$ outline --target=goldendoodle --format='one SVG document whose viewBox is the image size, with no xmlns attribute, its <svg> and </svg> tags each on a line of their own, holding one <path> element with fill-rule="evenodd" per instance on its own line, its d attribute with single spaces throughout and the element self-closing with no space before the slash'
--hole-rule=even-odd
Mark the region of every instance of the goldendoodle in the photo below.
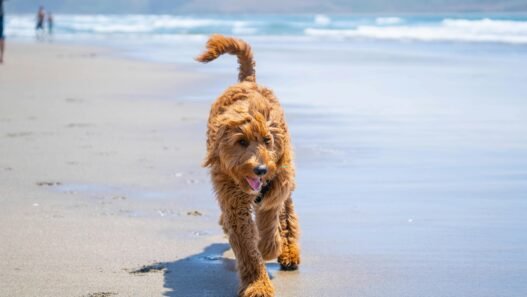
<svg viewBox="0 0 527 297">
<path fill-rule="evenodd" d="M 219 35 L 214 35 L 209 38 L 206 51 L 196 59 L 204 63 L 212 61 L 225 53 L 236 55 L 239 63 L 239 83 L 229 87 L 212 105 L 208 121 L 207 142 L 207 155 L 203 165 L 210 168 L 212 181 L 222 213 L 220 223 L 228 237 L 236 258 L 241 282 L 238 296 L 246 297 L 263 297 L 274 296 L 274 290 L 266 270 L 265 261 L 277 258 L 283 270 L 296 270 L 300 262 L 299 240 L 299 229 L 291 195 L 295 187 L 293 156 L 289 133 L 282 108 L 271 90 L 256 83 L 255 68 L 251 47 L 245 41 Z"/>
</svg>

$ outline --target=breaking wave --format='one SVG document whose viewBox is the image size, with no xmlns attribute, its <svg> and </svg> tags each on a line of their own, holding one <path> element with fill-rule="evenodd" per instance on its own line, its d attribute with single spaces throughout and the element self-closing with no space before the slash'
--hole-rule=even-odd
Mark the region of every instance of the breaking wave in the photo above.
<svg viewBox="0 0 527 297">
<path fill-rule="evenodd" d="M 199 16 L 155 15 L 55 15 L 55 33 L 56 37 L 73 38 L 80 36 L 98 38 L 117 35 L 122 36 L 151 36 L 157 38 L 166 38 L 186 36 L 190 38 L 217 33 L 241 36 L 257 36 L 271 38 L 278 36 L 285 36 L 291 38 L 328 38 L 337 40 L 365 38 L 374 39 L 427 41 L 484 42 L 519 44 L 527 44 L 527 17 L 515 17 L 494 19 L 486 18 L 481 19 L 428 17 L 375 17 L 324 15 L 320 14 L 309 16 L 282 16 L 278 15 L 244 16 Z M 6 34 L 10 37 L 31 37 L 35 36 L 33 15 L 8 15 L 6 19 Z"/>
<path fill-rule="evenodd" d="M 398 24 L 403 22 L 403 19 L 396 17 L 379 17 L 381 18 L 377 18 L 375 21 L 377 25 L 391 25 Z"/>
<path fill-rule="evenodd" d="M 381 26 L 367 25 L 360 25 L 355 28 L 347 29 L 334 29 L 308 28 L 304 31 L 306 35 L 319 37 L 340 38 L 364 38 L 383 39 L 402 40 L 435 41 L 479 42 L 490 42 L 520 44 L 527 44 L 527 21 L 501 20 L 483 19 L 477 20 L 455 19 L 445 19 L 437 23 L 430 23 L 406 25 Z M 387 22 L 383 21 L 383 25 Z"/>
</svg>

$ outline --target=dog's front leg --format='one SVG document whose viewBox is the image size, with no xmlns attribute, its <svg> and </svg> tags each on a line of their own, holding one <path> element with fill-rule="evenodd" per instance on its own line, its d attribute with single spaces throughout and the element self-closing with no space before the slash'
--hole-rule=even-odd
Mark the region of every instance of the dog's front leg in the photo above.
<svg viewBox="0 0 527 297">
<path fill-rule="evenodd" d="M 257 210 L 256 215 L 256 221 L 258 229 L 259 234 L 259 238 L 258 247 L 261 254 L 264 260 L 270 260 L 276 258 L 281 254 L 282 246 L 282 240 L 280 231 L 279 227 L 280 223 L 279 219 L 280 209 L 270 208 L 272 209 L 261 209 Z"/>
<path fill-rule="evenodd" d="M 298 243 L 299 237 L 299 229 L 297 216 L 294 210 L 293 203 L 290 195 L 289 198 L 284 202 L 282 210 L 280 214 L 280 219 L 282 243 L 282 249 L 278 260 L 283 270 L 296 270 L 300 262 L 300 251 Z"/>
<path fill-rule="evenodd" d="M 238 197 L 234 201 L 230 201 L 229 205 L 223 208 L 223 223 L 225 228 L 228 232 L 229 241 L 236 257 L 241 283 L 239 294 L 242 297 L 270 297 L 274 296 L 274 289 L 269 279 L 263 259 L 257 247 L 257 243 L 258 237 L 255 224 L 252 219 L 251 212 L 252 208 L 250 199 L 245 199 Z"/>
</svg>

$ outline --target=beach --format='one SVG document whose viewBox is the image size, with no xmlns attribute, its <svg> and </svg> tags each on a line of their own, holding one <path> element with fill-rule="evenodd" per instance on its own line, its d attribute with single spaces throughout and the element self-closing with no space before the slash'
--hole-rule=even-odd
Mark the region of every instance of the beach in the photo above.
<svg viewBox="0 0 527 297">
<path fill-rule="evenodd" d="M 527 102 L 525 45 L 515 36 L 501 36 L 498 31 L 493 42 L 400 40 L 248 35 L 256 56 L 257 81 L 272 88 L 284 107 L 296 155 L 297 187 L 293 195 L 301 226 L 302 264 L 297 272 L 284 272 L 273 260 L 266 264 L 278 296 L 402 296 L 524 297 L 527 293 L 527 226 L 523 220 L 527 205 Z M 203 49 L 206 34 L 135 40 L 134 35 L 110 35 L 92 42 L 55 37 L 54 43 L 38 42 L 22 37 L 7 44 L 6 63 L 0 69 L 0 254 L 2 259 L 0 296 L 217 296 L 235 296 L 238 283 L 233 255 L 218 223 L 219 212 L 206 170 L 200 166 L 205 152 L 205 132 L 210 103 L 237 77 L 236 60 L 229 56 L 204 66 L 191 59 Z M 318 27 L 332 21 L 318 16 Z"/>
<path fill-rule="evenodd" d="M 207 230 L 216 227 L 217 211 L 200 163 L 203 153 L 204 129 L 208 106 L 165 99 L 178 96 L 178 90 L 204 78 L 168 67 L 112 58 L 104 50 L 41 44 L 10 44 L 9 60 L 0 71 L 0 93 L 1 177 L 0 252 L 2 263 L 0 296 L 160 296 L 164 289 L 163 273 L 132 273 L 137 269 L 153 263 L 178 261 L 201 250 L 209 244 L 225 241 L 219 234 L 211 238 Z"/>
</svg>

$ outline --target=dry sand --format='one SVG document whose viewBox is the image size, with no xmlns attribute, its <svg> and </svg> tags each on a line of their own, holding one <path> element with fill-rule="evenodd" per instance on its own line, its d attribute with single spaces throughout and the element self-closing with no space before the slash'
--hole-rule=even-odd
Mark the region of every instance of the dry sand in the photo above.
<svg viewBox="0 0 527 297">
<path fill-rule="evenodd" d="M 0 296 L 231 296 L 235 293 L 237 284 L 233 261 L 229 258 L 228 246 L 217 224 L 218 209 L 210 190 L 206 171 L 200 165 L 204 150 L 204 131 L 209 105 L 185 103 L 178 99 L 184 88 L 203 82 L 206 77 L 183 72 L 172 66 L 150 64 L 116 58 L 106 50 L 44 44 L 9 44 L 5 65 L 0 67 L 0 254 Z"/>
</svg>

